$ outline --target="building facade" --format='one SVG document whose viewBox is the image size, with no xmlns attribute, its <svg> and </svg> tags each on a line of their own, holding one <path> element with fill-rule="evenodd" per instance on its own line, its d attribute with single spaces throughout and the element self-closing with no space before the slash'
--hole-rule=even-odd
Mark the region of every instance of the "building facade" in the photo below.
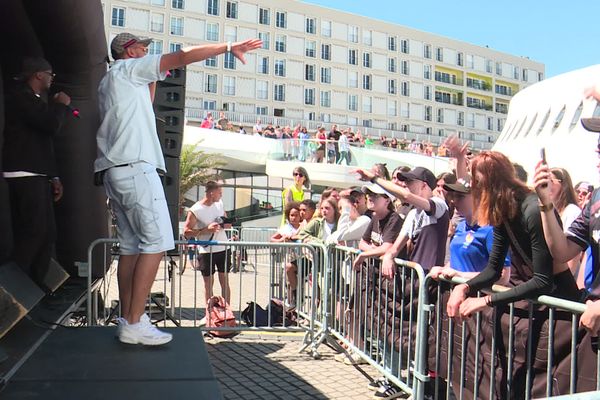
<svg viewBox="0 0 600 400">
<path fill-rule="evenodd" d="M 108 43 L 119 32 L 126 31 L 153 38 L 149 53 L 157 54 L 173 51 L 185 46 L 261 37 L 264 47 L 248 56 L 245 66 L 229 54 L 188 66 L 186 93 L 186 115 L 190 121 L 200 120 L 208 110 L 226 111 L 229 120 L 250 127 L 259 119 L 281 125 L 295 125 L 300 123 L 312 130 L 325 123 L 351 126 L 373 135 L 422 140 L 438 143 L 451 134 L 472 141 L 474 148 L 489 149 L 502 130 L 511 97 L 524 87 L 544 79 L 544 65 L 528 59 L 386 22 L 293 0 L 104 0 L 103 5 Z"/>
</svg>

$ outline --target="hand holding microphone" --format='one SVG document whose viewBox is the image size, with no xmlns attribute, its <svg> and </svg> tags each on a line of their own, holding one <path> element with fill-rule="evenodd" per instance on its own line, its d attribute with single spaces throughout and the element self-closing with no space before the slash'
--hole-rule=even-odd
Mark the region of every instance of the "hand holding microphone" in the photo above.
<svg viewBox="0 0 600 400">
<path fill-rule="evenodd" d="M 54 94 L 53 99 L 54 101 L 65 105 L 69 110 L 74 117 L 79 118 L 80 118 L 80 114 L 79 109 L 75 108 L 70 105 L 71 101 L 71 98 L 65 93 L 61 91 Z"/>
</svg>

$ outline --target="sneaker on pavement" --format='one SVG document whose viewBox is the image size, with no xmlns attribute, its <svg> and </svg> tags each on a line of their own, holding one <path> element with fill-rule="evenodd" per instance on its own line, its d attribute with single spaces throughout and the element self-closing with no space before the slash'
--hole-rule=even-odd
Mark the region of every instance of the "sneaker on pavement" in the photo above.
<svg viewBox="0 0 600 400">
<path fill-rule="evenodd" d="M 123 325 L 119 335 L 119 339 L 122 343 L 133 344 L 140 344 L 153 346 L 166 344 L 172 340 L 172 334 L 158 330 L 155 326 L 150 323 L 149 318 L 141 318 L 139 323 Z"/>
<path fill-rule="evenodd" d="M 373 398 L 381 400 L 388 400 L 395 399 L 399 397 L 404 395 L 404 392 L 394 385 L 390 384 L 391 383 L 387 383 L 383 385 L 374 393 Z"/>
<path fill-rule="evenodd" d="M 383 377 L 379 377 L 370 382 L 367 386 L 369 390 L 377 391 L 378 390 L 383 386 L 387 384 L 389 384 L 387 378 Z"/>
</svg>

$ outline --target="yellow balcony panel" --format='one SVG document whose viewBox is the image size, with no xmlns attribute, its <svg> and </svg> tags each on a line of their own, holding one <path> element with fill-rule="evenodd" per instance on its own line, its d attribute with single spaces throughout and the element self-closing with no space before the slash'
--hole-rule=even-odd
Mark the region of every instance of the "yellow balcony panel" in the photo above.
<svg viewBox="0 0 600 400">
<path fill-rule="evenodd" d="M 469 97 L 473 98 L 478 99 L 487 103 L 492 103 L 493 101 L 493 100 L 491 96 L 487 96 L 471 92 L 467 92 L 466 96 Z"/>
<path fill-rule="evenodd" d="M 449 75 L 456 75 L 458 79 L 459 77 L 461 80 L 464 76 L 464 72 L 462 70 L 458 69 L 451 68 L 443 66 L 436 66 L 438 65 L 434 66 L 434 70 L 439 72 L 451 74 Z"/>
</svg>

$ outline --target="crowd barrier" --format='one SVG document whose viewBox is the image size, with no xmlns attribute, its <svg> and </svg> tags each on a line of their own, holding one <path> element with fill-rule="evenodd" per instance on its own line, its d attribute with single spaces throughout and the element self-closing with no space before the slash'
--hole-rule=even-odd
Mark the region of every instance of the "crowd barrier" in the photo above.
<svg viewBox="0 0 600 400">
<path fill-rule="evenodd" d="M 318 347 L 324 343 L 351 353 L 367 362 L 391 382 L 416 399 L 423 399 L 425 393 L 435 399 L 524 399 L 567 396 L 579 393 L 577 398 L 600 398 L 600 359 L 597 348 L 597 338 L 592 338 L 579 327 L 579 317 L 585 308 L 583 304 L 548 296 L 487 309 L 462 322 L 455 322 L 447 317 L 446 304 L 451 288 L 465 279 L 434 281 L 418 264 L 397 259 L 394 279 L 383 278 L 379 260 L 371 259 L 355 264 L 359 250 L 342 246 L 328 247 L 319 244 L 267 243 L 274 229 L 254 228 L 230 233 L 231 237 L 243 240 L 223 242 L 177 241 L 177 253 L 165 256 L 148 302 L 151 318 L 162 326 L 196 326 L 204 330 L 216 330 L 200 326 L 199 322 L 205 311 L 203 276 L 194 268 L 202 247 L 209 250 L 206 256 L 211 260 L 216 255 L 211 251 L 216 245 L 225 248 L 230 267 L 221 277 L 231 288 L 230 302 L 237 319 L 236 327 L 223 329 L 239 331 L 295 331 L 305 333 L 301 351 L 308 349 L 315 358 L 319 357 Z M 89 247 L 87 324 L 110 324 L 119 313 L 116 298 L 116 280 L 112 279 L 116 264 L 116 240 L 99 239 Z M 274 299 L 281 299 L 286 305 L 278 317 L 268 308 L 268 323 L 249 325 L 241 322 L 241 312 L 250 301 L 266 307 Z M 102 251 L 108 270 L 102 283 L 92 286 L 92 253 Z M 299 319 L 291 325 L 273 323 L 286 319 L 286 309 L 293 309 Z M 244 263 L 254 265 L 253 270 L 243 268 Z M 220 294 L 220 288 L 214 284 L 214 294 Z M 209 278 L 219 280 L 218 273 Z"/>
</svg>

